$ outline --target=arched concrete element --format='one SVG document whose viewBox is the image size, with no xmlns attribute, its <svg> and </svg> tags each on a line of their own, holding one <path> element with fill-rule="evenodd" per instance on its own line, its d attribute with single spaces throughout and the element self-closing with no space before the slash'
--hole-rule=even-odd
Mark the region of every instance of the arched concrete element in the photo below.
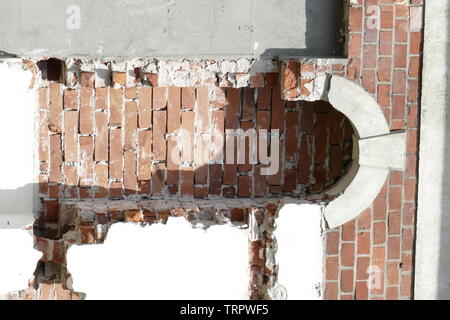
<svg viewBox="0 0 450 320">
<path fill-rule="evenodd" d="M 391 133 L 387 122 L 379 106 L 372 96 L 359 86 L 350 81 L 338 76 L 333 76 L 330 81 L 330 87 L 328 95 L 328 100 L 334 107 L 345 115 L 352 123 L 356 132 L 354 138 L 353 164 L 349 171 L 335 186 L 324 192 L 324 194 L 333 197 L 340 195 L 326 206 L 324 210 L 324 217 L 329 229 L 335 228 L 355 218 L 365 209 L 369 207 L 383 186 L 389 174 L 389 169 L 405 170 L 406 160 L 406 132 Z"/>
</svg>

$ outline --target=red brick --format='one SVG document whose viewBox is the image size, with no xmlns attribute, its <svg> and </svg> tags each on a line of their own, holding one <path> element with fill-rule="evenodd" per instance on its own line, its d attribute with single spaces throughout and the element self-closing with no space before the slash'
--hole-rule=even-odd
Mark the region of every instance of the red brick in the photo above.
<svg viewBox="0 0 450 320">
<path fill-rule="evenodd" d="M 93 72 L 81 72 L 81 86 L 84 87 L 92 88 L 94 87 L 95 77 L 95 73 Z"/>
<path fill-rule="evenodd" d="M 137 175 L 139 180 L 151 180 L 151 155 L 152 135 L 152 131 L 148 130 L 138 131 L 138 156 Z"/>
<path fill-rule="evenodd" d="M 78 109 L 78 91 L 73 89 L 65 89 L 64 92 L 63 103 L 64 101 L 64 109 Z"/>
<path fill-rule="evenodd" d="M 47 109 L 48 107 L 48 102 L 49 98 L 48 97 L 49 93 L 49 89 L 47 88 L 39 88 L 38 108 L 41 109 Z"/>
<path fill-rule="evenodd" d="M 208 133 L 209 123 L 209 119 L 208 115 L 209 111 L 209 103 L 210 105 L 208 87 L 199 87 L 197 90 L 197 109 L 195 122 L 196 124 L 196 128 L 197 132 L 201 134 Z"/>
<path fill-rule="evenodd" d="M 121 86 L 125 86 L 126 84 L 126 72 L 113 72 L 112 75 L 112 80 L 114 84 L 117 84 Z"/>
<path fill-rule="evenodd" d="M 364 58 L 363 63 L 363 68 L 374 68 L 376 67 L 377 59 L 377 46 L 373 45 L 365 45 L 363 49 L 363 54 Z"/>
<path fill-rule="evenodd" d="M 222 165 L 218 164 L 214 165 L 209 165 L 209 194 L 214 195 L 220 195 L 221 191 L 222 181 Z"/>
<path fill-rule="evenodd" d="M 400 287 L 400 293 L 401 297 L 405 297 L 409 298 L 412 296 L 413 286 L 412 275 L 403 275 L 401 276 Z"/>
<path fill-rule="evenodd" d="M 398 42 L 407 42 L 407 35 L 408 29 L 407 20 L 402 20 L 398 19 L 400 20 L 396 20 L 395 33 L 395 41 Z"/>
<path fill-rule="evenodd" d="M 352 243 L 343 243 L 341 249 L 341 262 L 342 266 L 347 267 L 353 267 L 354 265 L 355 249 L 355 245 Z"/>
<path fill-rule="evenodd" d="M 324 298 L 326 300 L 337 300 L 338 298 L 338 290 L 339 292 L 338 283 L 336 282 L 327 282 L 325 287 Z"/>
<path fill-rule="evenodd" d="M 386 289 L 386 300 L 398 300 L 398 287 L 389 287 L 387 288 Z"/>
<path fill-rule="evenodd" d="M 194 136 L 195 132 L 194 125 L 196 115 L 194 111 L 182 112 L 181 127 L 182 125 L 183 133 L 182 152 L 181 150 L 182 158 L 181 156 L 182 161 L 190 162 L 194 162 Z"/>
<path fill-rule="evenodd" d="M 389 29 L 393 28 L 393 7 L 391 6 L 380 6 L 380 27 L 384 29 Z"/>
<path fill-rule="evenodd" d="M 136 150 L 137 130 L 137 123 L 138 119 L 137 110 L 137 104 L 135 101 L 125 102 L 125 117 L 124 140 L 124 150 Z"/>
<path fill-rule="evenodd" d="M 239 176 L 238 179 L 238 195 L 241 197 L 251 197 L 252 193 L 252 180 L 250 176 L 249 176 L 243 175 L 245 176 Z"/>
<path fill-rule="evenodd" d="M 138 111 L 139 115 L 138 120 L 138 127 L 141 128 L 151 128 L 152 122 L 152 89 L 148 87 L 141 87 L 143 88 L 139 88 L 139 94 Z"/>
<path fill-rule="evenodd" d="M 359 57 L 361 54 L 361 35 L 359 34 L 351 34 L 348 46 L 348 53 L 349 57 Z"/>
<path fill-rule="evenodd" d="M 191 87 L 186 87 L 188 88 L 182 88 L 181 91 L 181 105 L 183 109 L 192 109 L 195 107 L 196 97 L 196 92 L 195 88 Z"/>
<path fill-rule="evenodd" d="M 358 257 L 357 259 L 356 276 L 356 280 L 364 280 L 368 279 L 368 269 L 370 265 L 370 257 Z"/>
<path fill-rule="evenodd" d="M 385 220 L 386 217 L 387 207 L 386 199 L 385 198 L 377 197 L 374 201 L 373 205 L 374 217 L 375 220 Z"/>
<path fill-rule="evenodd" d="M 130 99 L 128 100 L 136 99 L 137 97 L 137 88 L 125 88 L 124 95 L 125 99 Z"/>
<path fill-rule="evenodd" d="M 378 81 L 386 82 L 390 82 L 391 80 L 391 72 L 392 68 L 391 63 L 391 58 L 390 58 L 383 57 L 379 59 L 378 66 Z"/>
<path fill-rule="evenodd" d="M 335 255 L 339 253 L 339 232 L 329 232 L 328 234 L 327 232 L 326 245 L 326 253 L 330 255 L 335 254 Z"/>
<path fill-rule="evenodd" d="M 238 89 L 227 89 L 228 97 L 228 105 L 226 109 L 225 122 L 225 128 L 228 129 L 235 129 L 239 128 L 239 119 L 240 97 L 240 90 Z"/>
<path fill-rule="evenodd" d="M 340 286 L 341 292 L 353 292 L 354 286 L 354 279 L 353 281 L 354 274 L 353 270 L 342 270 L 341 273 L 341 282 Z"/>
<path fill-rule="evenodd" d="M 402 250 L 405 251 L 409 251 L 413 249 L 414 240 L 414 236 L 413 229 L 411 229 L 407 228 L 409 229 L 403 229 L 402 234 Z"/>
<path fill-rule="evenodd" d="M 371 70 L 363 70 L 362 75 L 362 81 L 361 83 L 364 89 L 368 92 L 373 94 L 375 93 L 376 83 L 375 75 L 375 71 Z"/>
<path fill-rule="evenodd" d="M 270 109 L 271 97 L 271 89 L 268 87 L 263 87 L 265 88 L 261 88 L 257 89 L 258 94 L 257 103 L 257 108 L 260 109 Z"/>
<path fill-rule="evenodd" d="M 62 178 L 61 169 L 62 163 L 61 136 L 59 133 L 54 135 L 50 135 L 50 165 L 49 178 L 49 182 L 60 183 Z"/>
<path fill-rule="evenodd" d="M 417 181 L 415 177 L 405 178 L 405 200 L 407 201 L 411 201 L 415 200 L 416 196 Z"/>
<path fill-rule="evenodd" d="M 49 84 L 50 92 L 50 98 L 49 126 L 51 132 L 60 133 L 61 131 L 61 114 L 63 105 L 61 88 L 61 84 L 52 82 Z"/>
<path fill-rule="evenodd" d="M 153 150 L 154 160 L 166 160 L 166 143 L 165 139 L 166 129 L 166 111 L 153 111 Z"/>
<path fill-rule="evenodd" d="M 99 164 L 95 164 L 95 169 L 94 167 L 95 175 L 95 186 L 96 188 L 95 193 L 95 197 L 98 198 L 106 198 L 108 195 L 108 164 L 100 163 Z"/>
<path fill-rule="evenodd" d="M 388 259 L 392 260 L 393 259 L 399 259 L 400 257 L 400 237 L 389 237 L 388 242 Z"/>
<path fill-rule="evenodd" d="M 370 229 L 371 223 L 371 213 L 370 209 L 367 209 L 363 211 L 358 218 L 358 229 L 363 230 L 365 230 Z"/>
<path fill-rule="evenodd" d="M 108 108 L 108 102 L 109 88 L 107 87 L 105 88 L 96 88 L 95 91 L 96 98 L 95 107 L 96 110 L 107 110 Z"/>
<path fill-rule="evenodd" d="M 422 33 L 420 32 L 411 32 L 410 35 L 410 54 L 420 54 L 422 50 Z"/>
<path fill-rule="evenodd" d="M 391 55 L 392 53 L 392 49 L 393 45 L 392 43 L 393 35 L 392 31 L 380 31 L 380 49 L 379 47 L 380 54 L 385 55 Z"/>
<path fill-rule="evenodd" d="M 348 222 L 342 226 L 342 240 L 345 241 L 354 241 L 356 236 L 355 229 L 355 220 Z"/>
<path fill-rule="evenodd" d="M 94 140 L 92 136 L 83 136 L 79 138 L 80 150 L 80 166 L 81 166 L 80 185 L 82 187 L 91 187 L 93 183 L 94 157 Z"/>
<path fill-rule="evenodd" d="M 360 254 L 370 254 L 371 239 L 370 232 L 363 232 L 358 234 L 357 239 L 358 249 L 357 253 Z"/>
<path fill-rule="evenodd" d="M 89 88 L 82 87 L 80 93 L 80 134 L 93 134 L 93 106 L 92 102 L 93 98 L 93 89 Z"/>
<path fill-rule="evenodd" d="M 77 139 L 78 131 L 78 111 L 66 111 L 64 114 L 64 160 L 68 162 L 73 162 L 78 160 L 78 143 Z"/>
<path fill-rule="evenodd" d="M 136 155 L 134 151 L 125 151 L 124 154 L 124 183 L 125 193 L 128 194 L 134 194 L 136 193 L 138 189 L 137 185 L 136 164 Z"/>
<path fill-rule="evenodd" d="M 247 88 L 243 88 L 243 98 L 242 111 L 242 115 L 241 120 L 254 120 L 255 118 L 256 107 L 255 96 L 255 89 L 246 87 Z"/>
<path fill-rule="evenodd" d="M 152 166 L 152 195 L 161 195 L 163 191 L 163 188 L 165 184 L 165 174 L 166 168 L 164 163 L 157 163 Z"/>
<path fill-rule="evenodd" d="M 402 188 L 400 187 L 395 187 L 391 186 L 389 192 L 389 209 L 391 210 L 395 210 L 397 211 L 401 209 L 402 195 Z"/>
<path fill-rule="evenodd" d="M 400 234 L 401 226 L 401 216 L 400 212 L 389 212 L 388 219 L 388 231 L 389 235 L 395 235 Z"/>
<path fill-rule="evenodd" d="M 406 71 L 400 70 L 394 70 L 393 77 L 393 87 L 392 85 L 393 94 L 405 94 L 406 90 Z"/>
<path fill-rule="evenodd" d="M 366 281 L 358 281 L 357 283 L 356 281 L 355 294 L 355 299 L 358 300 L 368 300 L 368 295 L 369 295 L 367 283 Z"/>
<path fill-rule="evenodd" d="M 107 114 L 103 112 L 96 112 L 95 115 L 96 134 L 95 141 L 95 161 L 108 161 L 108 146 L 109 140 L 108 123 Z"/>
<path fill-rule="evenodd" d="M 362 14 L 363 8 L 361 7 L 350 7 L 349 10 L 349 31 L 352 32 L 358 32 L 362 31 L 362 18 L 363 12 Z"/>
<path fill-rule="evenodd" d="M 176 87 L 168 87 L 168 100 L 167 107 L 168 105 L 167 114 L 167 133 L 173 133 L 177 132 L 180 128 L 181 101 L 181 89 Z"/>
<path fill-rule="evenodd" d="M 158 88 L 153 88 L 153 109 L 162 109 L 166 107 L 167 106 L 168 92 L 168 88 L 164 87 L 156 87 Z"/>
<path fill-rule="evenodd" d="M 326 260 L 326 280 L 338 280 L 339 272 L 339 259 L 336 255 L 336 257 L 327 257 Z"/>
<path fill-rule="evenodd" d="M 109 141 L 110 151 L 109 157 L 110 163 L 110 172 L 109 174 L 111 179 L 122 179 L 123 175 L 122 170 L 123 161 L 122 156 L 122 148 L 123 150 L 122 141 L 122 129 L 111 129 L 110 132 L 110 143 Z"/>
<path fill-rule="evenodd" d="M 390 85 L 380 85 L 378 86 L 377 95 L 378 95 L 377 100 L 380 106 L 384 108 L 390 107 L 391 106 Z"/>
<path fill-rule="evenodd" d="M 395 45 L 394 50 L 394 67 L 397 68 L 406 68 L 407 60 L 407 45 Z"/>
<path fill-rule="evenodd" d="M 109 121 L 110 126 L 122 126 L 122 114 L 123 106 L 122 89 L 112 89 L 111 87 L 110 92 L 110 117 L 109 115 L 110 123 Z"/>
</svg>

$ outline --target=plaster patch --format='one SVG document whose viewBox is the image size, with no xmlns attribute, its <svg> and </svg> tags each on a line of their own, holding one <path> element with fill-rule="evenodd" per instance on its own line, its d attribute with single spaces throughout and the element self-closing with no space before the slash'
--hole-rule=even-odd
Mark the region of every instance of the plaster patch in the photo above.
<svg viewBox="0 0 450 320">
<path fill-rule="evenodd" d="M 323 252 L 322 229 L 322 206 L 314 204 L 287 204 L 282 207 L 276 220 L 276 228 L 274 232 L 274 236 L 277 242 L 277 249 L 275 257 L 278 268 L 278 281 L 270 290 L 269 294 L 273 299 L 306 300 L 316 300 L 321 298 L 321 294 L 320 290 L 323 273 Z"/>
<path fill-rule="evenodd" d="M 247 231 L 225 225 L 210 227 L 206 230 L 192 228 L 191 224 L 183 218 L 169 218 L 166 225 L 159 224 L 143 227 L 133 224 L 122 223 L 114 224 L 108 232 L 108 237 L 103 245 L 73 246 L 68 250 L 67 259 L 68 269 L 73 278 L 73 290 L 86 293 L 88 299 L 247 299 L 249 278 L 248 271 L 248 238 Z"/>
<path fill-rule="evenodd" d="M 33 248 L 33 238 L 31 234 L 25 230 L 15 229 L 17 230 L 0 230 L 0 255 L 1 259 L 0 268 L 0 300 L 8 294 L 9 292 L 18 291 L 28 288 L 28 282 L 32 279 L 38 260 L 42 257 L 42 253 Z"/>
</svg>

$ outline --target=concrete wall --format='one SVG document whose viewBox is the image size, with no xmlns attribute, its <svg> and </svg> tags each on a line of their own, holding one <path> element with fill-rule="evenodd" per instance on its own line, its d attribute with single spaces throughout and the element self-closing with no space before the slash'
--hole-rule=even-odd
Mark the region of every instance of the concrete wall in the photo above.
<svg viewBox="0 0 450 320">
<path fill-rule="evenodd" d="M 422 101 L 418 202 L 415 286 L 415 299 L 450 299 L 450 252 L 449 248 L 450 238 L 450 147 L 449 91 L 450 77 L 448 70 L 450 63 L 449 50 L 450 46 L 449 37 L 449 17 L 450 3 L 445 0 L 426 1 L 425 36 Z"/>
<path fill-rule="evenodd" d="M 174 55 L 178 56 L 253 55 L 267 54 L 332 55 L 337 45 L 337 39 L 343 16 L 341 12 L 342 2 L 325 0 L 266 0 L 262 1 L 220 0 L 64 0 L 22 0 L 18 1 L 0 0 L 0 30 L 0 50 L 12 54 L 37 57 L 51 55 L 62 57 L 76 55 L 99 56 L 161 56 Z"/>
</svg>

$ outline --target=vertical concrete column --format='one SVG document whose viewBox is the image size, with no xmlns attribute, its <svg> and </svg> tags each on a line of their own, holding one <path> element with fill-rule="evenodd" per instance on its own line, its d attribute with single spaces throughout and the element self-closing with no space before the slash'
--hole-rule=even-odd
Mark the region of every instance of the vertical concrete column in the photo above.
<svg viewBox="0 0 450 320">
<path fill-rule="evenodd" d="M 450 299 L 450 148 L 449 111 L 449 78 L 448 69 L 450 61 L 449 50 L 448 18 L 450 3 L 444 0 L 426 1 L 424 60 L 421 122 L 418 201 L 415 284 L 415 299 Z"/>
</svg>

